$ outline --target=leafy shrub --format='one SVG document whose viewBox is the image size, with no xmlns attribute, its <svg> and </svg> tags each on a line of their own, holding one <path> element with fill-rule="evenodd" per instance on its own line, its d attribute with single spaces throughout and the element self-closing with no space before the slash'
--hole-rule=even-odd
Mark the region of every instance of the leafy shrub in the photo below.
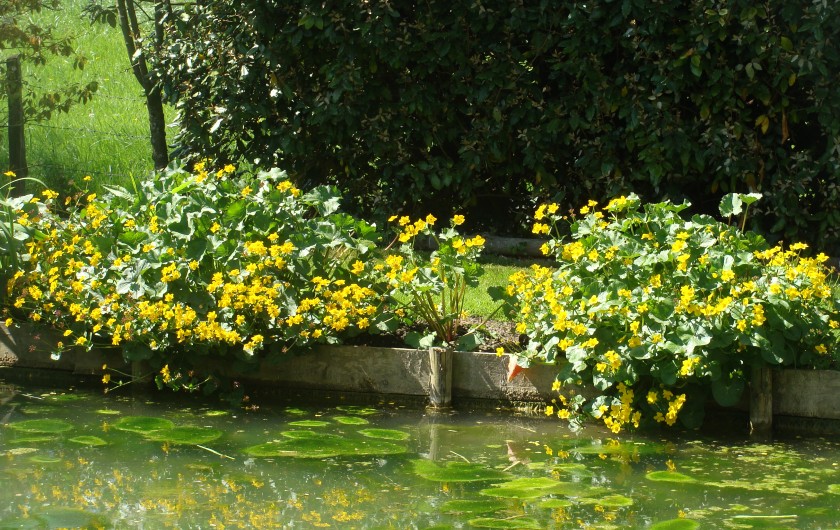
<svg viewBox="0 0 840 530">
<path fill-rule="evenodd" d="M 563 211 L 592 197 L 611 197 L 631 190 L 651 200 L 687 198 L 705 213 L 712 213 L 718 197 L 728 192 L 760 191 L 766 198 L 754 215 L 755 227 L 777 239 L 808 241 L 830 253 L 840 253 L 840 148 L 840 87 L 831 76 L 840 69 L 840 48 L 830 44 L 840 12 L 838 2 L 674 2 L 646 0 L 533 3 L 512 8 L 509 2 L 345 2 L 247 0 L 236 3 L 214 0 L 186 6 L 184 16 L 172 17 L 165 56 L 158 58 L 156 72 L 179 113 L 181 151 L 222 161 L 243 159 L 286 168 L 298 182 L 334 182 L 367 211 L 401 211 L 411 214 L 466 212 L 471 221 L 484 220 L 502 231 L 511 229 L 510 214 L 522 215 L 533 194 L 557 198 Z"/>
<path fill-rule="evenodd" d="M 321 187 L 304 194 L 279 170 L 236 175 L 232 165 L 212 173 L 200 162 L 192 174 L 179 169 L 168 170 L 136 184 L 134 191 L 114 187 L 101 199 L 94 194 L 81 195 L 80 204 L 62 216 L 55 212 L 55 195 L 48 191 L 36 214 L 20 210 L 17 221 L 32 233 L 22 265 L 8 285 L 14 308 L 30 320 L 45 322 L 64 330 L 67 341 L 57 347 L 56 356 L 72 345 L 87 347 L 104 344 L 122 347 L 127 360 L 150 360 L 167 384 L 193 368 L 202 368 L 204 356 L 252 361 L 318 342 L 335 342 L 338 335 L 367 329 L 375 321 L 383 296 L 364 274 L 363 258 L 375 244 L 375 228 L 338 211 L 339 199 L 332 189 Z"/>
<path fill-rule="evenodd" d="M 744 233 L 702 214 L 687 220 L 679 215 L 689 204 L 656 203 L 643 205 L 635 194 L 614 199 L 601 209 L 593 200 L 571 216 L 571 240 L 549 239 L 542 251 L 558 260 L 555 267 L 534 266 L 530 271 L 513 274 L 507 293 L 514 304 L 518 331 L 527 334 L 530 340 L 518 363 L 525 365 L 532 361 L 563 362 L 555 387 L 560 392 L 558 409 L 552 405 L 547 412 L 578 423 L 587 415 L 597 418 L 614 431 L 646 421 L 698 426 L 709 391 L 722 406 L 736 404 L 754 365 L 820 367 L 840 355 L 840 294 L 830 276 L 824 253 L 811 258 L 800 255 L 806 244 L 769 247 L 763 238 L 751 232 Z M 550 234 L 565 220 L 556 204 L 543 204 L 536 210 L 534 232 Z M 725 214 L 737 215 L 750 196 L 727 196 L 721 206 Z M 590 400 L 563 387 L 581 383 L 595 388 L 600 394 Z"/>
</svg>

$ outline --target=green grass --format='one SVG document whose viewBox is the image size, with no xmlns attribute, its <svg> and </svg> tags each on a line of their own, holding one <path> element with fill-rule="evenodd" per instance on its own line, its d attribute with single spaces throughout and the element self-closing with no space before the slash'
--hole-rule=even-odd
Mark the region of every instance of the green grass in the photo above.
<svg viewBox="0 0 840 530">
<path fill-rule="evenodd" d="M 69 182 L 91 175 L 93 190 L 104 184 L 127 184 L 131 175 L 144 176 L 153 169 L 146 109 L 142 89 L 130 70 L 129 61 L 119 28 L 98 24 L 92 25 L 80 15 L 86 0 L 66 0 L 60 11 L 47 11 L 33 18 L 40 22 L 54 25 L 57 33 L 75 35 L 75 47 L 89 59 L 83 71 L 72 69 L 72 59 L 54 57 L 44 66 L 23 65 L 25 82 L 48 89 L 68 83 L 98 81 L 99 88 L 92 101 L 85 105 L 78 105 L 65 114 L 55 114 L 48 122 L 27 124 L 26 132 L 27 158 L 30 176 L 40 179 L 49 187 L 61 191 L 69 189 Z M 0 167 L 8 167 L 8 150 L 0 148 Z M 7 136 L 4 132 L 0 137 L 5 144 Z M 2 114 L 0 122 L 6 122 Z"/>
</svg>

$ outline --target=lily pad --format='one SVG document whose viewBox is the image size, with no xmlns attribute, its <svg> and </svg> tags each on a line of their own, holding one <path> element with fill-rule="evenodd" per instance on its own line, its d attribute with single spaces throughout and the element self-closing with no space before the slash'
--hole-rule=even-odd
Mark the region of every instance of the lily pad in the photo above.
<svg viewBox="0 0 840 530">
<path fill-rule="evenodd" d="M 364 439 L 354 440 L 331 434 L 308 431 L 288 431 L 281 433 L 289 439 L 270 442 L 249 447 L 244 449 L 244 453 L 255 457 L 287 457 L 308 459 L 353 456 L 362 456 L 400 454 L 407 452 L 407 447 L 389 441 L 372 439 Z"/>
<path fill-rule="evenodd" d="M 615 494 L 613 495 L 609 495 L 596 500 L 596 504 L 605 507 L 613 508 L 618 507 L 625 507 L 632 506 L 634 503 L 633 499 L 622 495 Z"/>
<path fill-rule="evenodd" d="M 509 505 L 503 501 L 493 499 L 481 500 L 466 500 L 458 499 L 445 502 L 441 508 L 441 512 L 449 514 L 480 514 L 494 512 L 505 508 Z"/>
<path fill-rule="evenodd" d="M 95 413 L 102 415 L 119 415 L 122 413 L 118 410 L 110 409 L 100 409 L 95 411 L 97 412 Z"/>
<path fill-rule="evenodd" d="M 51 464 L 58 463 L 62 461 L 62 459 L 57 457 L 45 455 L 34 455 L 29 458 L 30 462 L 41 464 Z"/>
<path fill-rule="evenodd" d="M 840 484 L 828 484 L 827 489 L 828 493 L 839 495 L 840 495 Z"/>
<path fill-rule="evenodd" d="M 63 420 L 49 419 L 33 419 L 9 424 L 9 427 L 17 431 L 31 433 L 48 433 L 53 434 L 62 433 L 70 430 L 74 427 L 68 422 Z"/>
<path fill-rule="evenodd" d="M 410 438 L 410 434 L 404 431 L 389 429 L 371 428 L 357 431 L 362 435 L 371 438 L 376 438 L 397 441 L 403 441 Z"/>
<path fill-rule="evenodd" d="M 5 454 L 11 456 L 16 456 L 28 454 L 33 453 L 38 451 L 38 449 L 30 447 L 20 447 L 18 448 L 13 448 L 6 451 Z"/>
<path fill-rule="evenodd" d="M 433 462 L 428 460 L 414 460 L 413 465 L 415 473 L 425 479 L 437 482 L 476 482 L 502 480 L 508 478 L 512 475 L 502 471 L 490 468 L 482 464 L 463 462 L 448 462 L 443 466 L 439 466 Z"/>
<path fill-rule="evenodd" d="M 478 518 L 469 520 L 470 526 L 477 528 L 512 529 L 516 529 L 520 530 L 527 529 L 542 529 L 543 527 L 539 522 L 534 519 L 526 517 L 517 517 L 513 518 Z"/>
<path fill-rule="evenodd" d="M 330 423 L 326 421 L 318 420 L 296 420 L 298 421 L 289 422 L 289 426 L 304 427 L 322 427 L 330 425 Z"/>
<path fill-rule="evenodd" d="M 82 445 L 89 446 L 103 446 L 109 444 L 104 440 L 96 436 L 88 435 L 76 436 L 78 437 L 70 438 L 68 441 Z"/>
<path fill-rule="evenodd" d="M 230 413 L 229 411 L 221 410 L 209 410 L 204 412 L 204 416 L 211 417 L 217 417 L 229 415 Z"/>
<path fill-rule="evenodd" d="M 349 425 L 361 425 L 370 424 L 369 420 L 361 417 L 353 416 L 336 416 L 331 419 L 337 422 L 342 424 Z"/>
<path fill-rule="evenodd" d="M 798 516 L 793 514 L 788 515 L 737 515 L 730 518 L 729 521 L 742 528 L 746 525 L 753 528 L 760 528 L 765 527 L 778 528 L 778 524 L 796 524 L 798 520 Z"/>
<path fill-rule="evenodd" d="M 57 436 L 46 434 L 36 434 L 36 435 L 20 437 L 11 440 L 9 443 L 16 445 L 51 442 L 57 441 L 59 439 Z"/>
<path fill-rule="evenodd" d="M 690 519 L 680 518 L 657 522 L 650 527 L 649 530 L 694 530 L 700 527 L 699 522 Z"/>
<path fill-rule="evenodd" d="M 191 426 L 181 426 L 157 430 L 149 432 L 145 435 L 148 440 L 159 442 L 164 442 L 185 445 L 195 445 L 208 443 L 221 437 L 223 433 L 221 430 L 211 428 Z"/>
<path fill-rule="evenodd" d="M 39 512 L 32 513 L 31 517 L 41 522 L 41 528 L 47 528 L 51 529 L 62 528 L 107 528 L 111 526 L 108 522 L 102 515 L 89 512 L 80 509 L 68 507 L 55 507 L 53 508 L 48 508 Z"/>
<path fill-rule="evenodd" d="M 343 405 L 341 406 L 337 406 L 336 410 L 349 414 L 361 416 L 365 416 L 377 414 L 379 411 L 372 407 L 367 406 L 347 405 Z"/>
<path fill-rule="evenodd" d="M 535 499 L 549 494 L 549 490 L 561 484 L 560 482 L 546 477 L 538 477 L 534 478 L 520 478 L 505 483 L 499 484 L 492 488 L 483 489 L 479 493 L 482 495 L 505 498 L 520 499 Z"/>
<path fill-rule="evenodd" d="M 697 479 L 681 473 L 673 471 L 656 471 L 646 474 L 646 479 L 657 482 L 691 483 L 698 483 Z"/>
<path fill-rule="evenodd" d="M 538 505 L 541 508 L 547 509 L 566 508 L 573 505 L 572 501 L 565 499 L 554 498 L 543 501 Z"/>
<path fill-rule="evenodd" d="M 309 414 L 306 410 L 294 407 L 288 407 L 284 409 L 285 414 L 286 413 L 295 416 L 303 416 Z"/>
<path fill-rule="evenodd" d="M 175 425 L 172 421 L 162 418 L 143 416 L 127 416 L 122 418 L 112 426 L 120 430 L 142 434 L 149 433 L 155 431 L 173 428 Z"/>
</svg>

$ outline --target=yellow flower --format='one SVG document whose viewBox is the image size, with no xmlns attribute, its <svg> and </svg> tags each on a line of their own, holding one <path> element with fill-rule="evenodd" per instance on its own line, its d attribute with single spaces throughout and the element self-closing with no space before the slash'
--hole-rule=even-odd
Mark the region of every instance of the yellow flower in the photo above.
<svg viewBox="0 0 840 530">
<path fill-rule="evenodd" d="M 425 220 L 426 224 L 430 225 L 434 225 L 437 219 L 431 214 L 428 214 Z"/>
<path fill-rule="evenodd" d="M 554 413 L 554 408 L 552 405 L 548 405 L 545 409 L 545 414 L 548 416 L 552 416 Z"/>
<path fill-rule="evenodd" d="M 5 171 L 4 175 L 12 178 L 16 176 L 16 174 L 12 171 L 10 170 L 6 172 Z"/>
<path fill-rule="evenodd" d="M 465 217 L 462 215 L 454 215 L 452 219 L 452 223 L 456 226 L 463 224 L 465 221 Z"/>
<path fill-rule="evenodd" d="M 109 383 L 111 378 L 111 374 L 109 373 L 105 373 L 102 378 L 102 382 L 103 384 L 107 384 Z"/>
<path fill-rule="evenodd" d="M 503 347 L 497 347 L 496 350 L 496 355 L 500 357 L 501 356 L 505 353 Z"/>
<path fill-rule="evenodd" d="M 216 233 L 221 227 L 220 223 L 214 222 L 210 229 L 211 233 Z"/>
<path fill-rule="evenodd" d="M 823 344 L 817 344 L 819 345 L 815 346 L 815 351 L 818 353 L 822 354 L 826 354 L 827 352 L 827 347 Z"/>
<path fill-rule="evenodd" d="M 87 176 L 83 177 L 83 181 L 88 182 L 92 180 L 92 177 L 89 175 L 85 175 Z"/>
<path fill-rule="evenodd" d="M 12 326 L 14 322 L 13 318 L 9 317 L 11 318 L 7 318 L 5 322 L 5 326 L 8 328 Z"/>
</svg>

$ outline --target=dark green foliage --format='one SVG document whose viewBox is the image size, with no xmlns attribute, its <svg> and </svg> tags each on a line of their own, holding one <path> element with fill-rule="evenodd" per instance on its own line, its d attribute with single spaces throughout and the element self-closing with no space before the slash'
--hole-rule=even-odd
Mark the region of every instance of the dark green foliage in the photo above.
<svg viewBox="0 0 840 530">
<path fill-rule="evenodd" d="M 332 180 L 370 214 L 444 212 L 453 209 L 489 218 L 509 229 L 513 223 L 502 214 L 522 212 L 534 195 L 559 199 L 568 207 L 632 190 L 649 200 L 687 198 L 700 209 L 713 211 L 722 193 L 758 191 L 765 195 L 753 217 L 754 226 L 777 238 L 810 240 L 829 252 L 840 252 L 840 86 L 837 76 L 840 71 L 840 2 L 656 2 L 649 0 L 514 3 L 497 0 L 470 2 L 335 2 L 247 0 L 235 3 L 212 0 L 191 7 L 169 34 L 168 55 L 160 58 L 158 73 L 181 114 L 180 154 L 226 161 L 242 158 L 285 168 L 304 186 Z"/>
</svg>

